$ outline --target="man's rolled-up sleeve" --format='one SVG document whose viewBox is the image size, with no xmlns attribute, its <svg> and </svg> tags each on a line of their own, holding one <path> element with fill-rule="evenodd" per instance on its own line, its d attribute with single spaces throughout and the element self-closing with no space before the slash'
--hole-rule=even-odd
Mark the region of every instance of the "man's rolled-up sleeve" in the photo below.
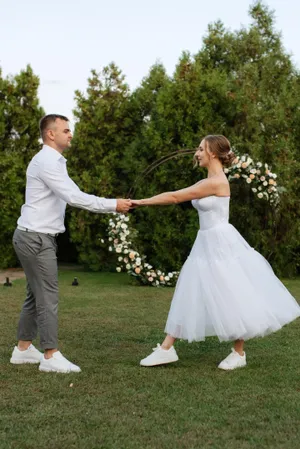
<svg viewBox="0 0 300 449">
<path fill-rule="evenodd" d="M 69 176 L 67 172 L 66 168 L 62 162 L 59 160 L 55 163 L 43 165 L 40 169 L 39 175 L 41 179 L 55 195 L 62 199 L 71 206 L 88 210 L 95 213 L 111 213 L 116 212 L 117 203 L 117 199 L 108 199 L 89 194 L 82 192 L 79 188 Z"/>
</svg>

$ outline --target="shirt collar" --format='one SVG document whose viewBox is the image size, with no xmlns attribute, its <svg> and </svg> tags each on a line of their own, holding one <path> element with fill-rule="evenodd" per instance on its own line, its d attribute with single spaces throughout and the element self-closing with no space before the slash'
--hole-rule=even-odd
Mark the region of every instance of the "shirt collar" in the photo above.
<svg viewBox="0 0 300 449">
<path fill-rule="evenodd" d="M 48 151 L 46 152 L 50 152 L 52 156 L 57 158 L 57 160 L 63 159 L 62 160 L 66 161 L 66 158 L 59 152 L 53 148 L 49 146 L 44 144 L 42 149 Z"/>
</svg>

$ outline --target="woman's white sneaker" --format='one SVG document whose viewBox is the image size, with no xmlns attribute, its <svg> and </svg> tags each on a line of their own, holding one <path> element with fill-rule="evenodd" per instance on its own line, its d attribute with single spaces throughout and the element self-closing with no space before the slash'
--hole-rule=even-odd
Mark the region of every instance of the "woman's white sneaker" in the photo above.
<svg viewBox="0 0 300 449">
<path fill-rule="evenodd" d="M 141 366 L 149 367 L 154 366 L 170 363 L 178 361 L 178 357 L 174 347 L 172 346 L 169 350 L 163 349 L 158 343 L 156 348 L 153 348 L 153 352 L 147 357 L 141 360 L 140 363 Z"/>
<path fill-rule="evenodd" d="M 62 355 L 60 351 L 55 351 L 57 352 L 54 352 L 51 358 L 47 359 L 43 356 L 40 363 L 39 370 L 43 372 L 47 372 L 68 373 L 73 372 L 77 373 L 82 371 L 81 370 L 80 368 L 69 361 Z"/>
<path fill-rule="evenodd" d="M 246 353 L 244 352 L 243 356 L 242 356 L 232 348 L 232 352 L 219 364 L 218 368 L 225 370 L 232 370 L 237 368 L 246 366 Z"/>
<path fill-rule="evenodd" d="M 17 346 L 16 345 L 14 349 L 10 360 L 10 363 L 15 364 L 35 364 L 40 363 L 42 356 L 43 358 L 43 353 L 37 350 L 33 344 L 31 344 L 28 348 L 27 350 L 23 350 L 23 351 L 19 350 Z"/>
</svg>

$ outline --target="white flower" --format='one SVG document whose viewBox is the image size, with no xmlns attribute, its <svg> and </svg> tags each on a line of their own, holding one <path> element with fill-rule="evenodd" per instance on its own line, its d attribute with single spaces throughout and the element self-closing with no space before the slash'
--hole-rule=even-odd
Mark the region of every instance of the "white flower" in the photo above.
<svg viewBox="0 0 300 449">
<path fill-rule="evenodd" d="M 248 184 L 252 182 L 251 178 L 247 178 L 246 181 Z"/>
<path fill-rule="evenodd" d="M 123 214 L 122 214 L 118 217 L 122 220 L 126 218 L 127 217 Z"/>
<path fill-rule="evenodd" d="M 119 267 L 117 267 L 116 270 L 117 272 L 121 272 L 121 268 Z"/>
<path fill-rule="evenodd" d="M 117 253 L 121 253 L 122 251 L 123 250 L 119 247 L 117 247 L 116 250 Z"/>
<path fill-rule="evenodd" d="M 265 180 L 263 183 L 263 186 L 267 186 L 268 184 L 267 180 L 266 182 Z"/>
<path fill-rule="evenodd" d="M 229 170 L 226 168 L 224 168 L 224 173 L 227 174 L 229 173 Z"/>
<path fill-rule="evenodd" d="M 113 229 L 115 227 L 115 223 L 113 222 L 111 222 L 110 225 Z"/>
<path fill-rule="evenodd" d="M 109 251 L 112 251 L 112 248 L 113 247 L 109 246 Z"/>
<path fill-rule="evenodd" d="M 126 249 L 122 252 L 124 252 L 124 254 L 128 254 L 128 250 Z"/>
<path fill-rule="evenodd" d="M 261 168 L 262 167 L 262 163 L 261 162 L 257 162 L 256 165 L 257 167 Z"/>
<path fill-rule="evenodd" d="M 255 174 L 256 174 L 257 170 L 254 168 L 250 170 L 250 173 Z"/>
<path fill-rule="evenodd" d="M 262 199 L 260 198 L 263 198 L 263 194 L 262 193 L 258 193 L 257 197 L 258 195 L 258 198 Z"/>
<path fill-rule="evenodd" d="M 171 271 L 169 274 L 168 272 L 168 277 L 171 278 L 173 277 L 173 273 Z"/>
<path fill-rule="evenodd" d="M 127 229 L 128 226 L 124 223 L 122 223 L 121 226 L 122 229 Z"/>
<path fill-rule="evenodd" d="M 273 178 L 276 179 L 277 177 L 277 175 L 275 174 L 273 174 Z"/>
<path fill-rule="evenodd" d="M 99 240 L 102 242 L 100 243 L 104 243 L 104 239 Z"/>
<path fill-rule="evenodd" d="M 131 265 L 130 264 L 126 264 L 126 268 L 128 271 L 131 267 Z"/>
<path fill-rule="evenodd" d="M 118 261 L 121 262 L 123 259 L 123 257 L 118 257 Z"/>
<path fill-rule="evenodd" d="M 125 222 L 129 222 L 129 220 L 130 220 L 128 216 L 126 216 L 124 220 Z"/>
<path fill-rule="evenodd" d="M 169 276 L 165 276 L 165 280 L 168 281 L 170 280 Z"/>
<path fill-rule="evenodd" d="M 260 179 L 261 181 L 265 181 L 265 177 L 263 176 L 261 176 Z"/>
<path fill-rule="evenodd" d="M 157 280 L 155 281 L 156 285 L 159 285 L 159 281 Z"/>
<path fill-rule="evenodd" d="M 112 236 L 111 238 L 110 236 L 108 240 L 111 242 L 113 240 Z"/>
<path fill-rule="evenodd" d="M 257 191 L 257 189 L 256 188 L 252 188 L 252 190 L 255 194 Z"/>
</svg>

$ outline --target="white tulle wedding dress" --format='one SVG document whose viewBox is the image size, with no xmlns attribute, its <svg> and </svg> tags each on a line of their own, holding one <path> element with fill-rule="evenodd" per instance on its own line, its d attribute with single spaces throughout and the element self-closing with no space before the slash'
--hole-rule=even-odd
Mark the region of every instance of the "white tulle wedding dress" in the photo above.
<svg viewBox="0 0 300 449">
<path fill-rule="evenodd" d="M 182 268 L 175 291 L 166 325 L 165 332 L 176 338 L 192 341 L 202 341 L 208 336 L 218 336 L 220 341 L 242 339 L 246 340 L 254 337 L 263 336 L 278 330 L 284 325 L 300 316 L 300 308 L 296 301 L 276 276 L 268 262 L 248 244 L 235 228 L 229 222 L 229 197 L 210 196 L 202 199 L 192 201 L 193 206 L 197 209 L 200 220 L 200 228 L 190 254 Z"/>
</svg>

